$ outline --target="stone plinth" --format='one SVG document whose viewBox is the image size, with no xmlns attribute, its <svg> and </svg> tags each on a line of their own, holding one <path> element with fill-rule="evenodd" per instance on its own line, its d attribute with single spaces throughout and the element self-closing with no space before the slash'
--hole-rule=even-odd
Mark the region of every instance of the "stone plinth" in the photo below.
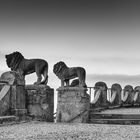
<svg viewBox="0 0 140 140">
<path fill-rule="evenodd" d="M 87 89 L 82 87 L 61 87 L 57 89 L 58 93 L 57 111 L 57 122 L 74 122 L 79 123 L 77 122 L 83 123 L 88 122 L 88 119 L 89 115 L 88 111 L 90 107 L 90 96 L 86 93 Z"/>
<path fill-rule="evenodd" d="M 3 113 L 1 114 L 2 116 L 6 114 L 5 113 L 9 115 L 15 115 L 19 116 L 21 115 L 25 115 L 27 110 L 26 109 L 25 104 L 26 106 L 25 91 L 25 81 L 24 77 L 23 77 L 18 73 L 13 71 L 10 71 L 3 73 L 0 78 L 1 87 L 0 98 L 1 103 L 2 101 L 2 105 L 0 105 L 0 107 Z M 4 109 L 7 107 L 7 110 Z M 5 107 L 2 106 L 6 105 L 5 106 Z"/>
<path fill-rule="evenodd" d="M 33 117 L 33 119 L 38 120 L 50 122 L 53 122 L 53 118 L 54 104 L 54 90 L 48 86 L 46 85 L 26 85 L 26 88 L 25 86 L 27 93 L 27 107 L 28 115 L 29 115 Z"/>
</svg>

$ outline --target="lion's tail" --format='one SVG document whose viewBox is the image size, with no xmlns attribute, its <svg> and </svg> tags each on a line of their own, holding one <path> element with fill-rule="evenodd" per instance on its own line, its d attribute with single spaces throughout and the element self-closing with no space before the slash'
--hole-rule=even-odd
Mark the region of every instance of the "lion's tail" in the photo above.
<svg viewBox="0 0 140 140">
<path fill-rule="evenodd" d="M 47 85 L 48 81 L 48 67 L 45 67 L 44 70 L 44 74 L 43 72 L 44 78 L 44 80 L 40 82 L 42 83 L 40 84 L 44 84 Z"/>
</svg>

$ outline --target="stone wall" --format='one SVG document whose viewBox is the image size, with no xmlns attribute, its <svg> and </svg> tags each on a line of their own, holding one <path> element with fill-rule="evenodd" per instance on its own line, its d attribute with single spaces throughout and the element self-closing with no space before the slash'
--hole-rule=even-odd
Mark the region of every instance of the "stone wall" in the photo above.
<svg viewBox="0 0 140 140">
<path fill-rule="evenodd" d="M 28 115 L 32 117 L 33 119 L 38 120 L 50 122 L 53 122 L 54 105 L 54 90 L 46 85 L 26 85 L 25 87 L 27 92 L 26 93 L 27 99 L 27 103 L 26 108 L 27 106 L 27 111 Z"/>
<path fill-rule="evenodd" d="M 18 73 L 13 71 L 10 71 L 3 73 L 0 78 L 0 110 L 0 116 L 9 115 L 15 115 L 19 116 L 24 115 L 28 112 L 25 111 L 27 111 L 25 105 L 26 105 L 25 88 L 25 81 L 24 77 L 23 77 Z"/>
<path fill-rule="evenodd" d="M 88 118 L 89 116 L 88 111 L 90 107 L 90 98 L 88 94 L 86 93 L 87 89 L 82 87 L 61 87 L 57 89 L 58 93 L 57 111 L 57 122 L 79 122 L 83 123 L 88 122 Z"/>
</svg>

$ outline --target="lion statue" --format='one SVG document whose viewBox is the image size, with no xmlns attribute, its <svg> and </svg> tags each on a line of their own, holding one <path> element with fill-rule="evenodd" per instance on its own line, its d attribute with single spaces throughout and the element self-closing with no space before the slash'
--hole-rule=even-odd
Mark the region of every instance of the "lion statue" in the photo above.
<svg viewBox="0 0 140 140">
<path fill-rule="evenodd" d="M 19 52 L 15 51 L 17 52 L 10 53 L 12 54 L 5 55 L 6 61 L 7 64 L 9 68 L 11 68 L 12 71 L 15 71 L 19 73 L 23 76 L 25 76 L 32 73 L 36 72 L 37 78 L 37 82 L 33 83 L 37 85 L 42 84 L 47 84 L 48 82 L 48 64 L 45 60 L 39 59 L 25 59 L 23 55 Z M 42 75 L 44 76 L 44 80 L 42 80 Z"/>
<path fill-rule="evenodd" d="M 72 79 L 76 78 L 77 76 L 79 79 L 78 78 L 79 82 L 79 86 L 86 87 L 85 79 L 86 77 L 86 72 L 84 68 L 80 67 L 67 67 L 67 66 L 64 62 L 60 61 L 61 62 L 56 63 L 53 68 L 53 71 L 58 77 L 61 81 L 61 86 L 64 87 L 64 83 L 66 83 L 66 86 L 69 86 L 69 80 Z"/>
</svg>

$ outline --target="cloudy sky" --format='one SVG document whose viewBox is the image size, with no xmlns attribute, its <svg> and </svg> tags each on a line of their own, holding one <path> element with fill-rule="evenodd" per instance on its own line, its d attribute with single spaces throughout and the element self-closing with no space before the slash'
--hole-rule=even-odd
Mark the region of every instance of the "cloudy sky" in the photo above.
<svg viewBox="0 0 140 140">
<path fill-rule="evenodd" d="M 53 74 L 52 70 L 55 63 L 61 60 L 65 61 L 68 66 L 81 66 L 85 68 L 87 73 L 87 82 L 88 86 L 94 86 L 95 82 L 100 81 L 105 81 L 108 86 L 117 82 L 122 85 L 131 84 L 135 86 L 140 84 L 140 17 L 139 19 L 140 11 L 140 1 L 138 0 L 91 0 L 62 0 L 58 1 L 50 0 L 38 0 L 19 1 L 1 0 L 0 3 L 0 74 L 9 70 L 5 61 L 4 55 L 15 51 L 19 51 L 27 58 L 41 58 L 46 60 L 49 64 L 49 86 L 56 88 L 61 84 L 57 77 Z M 35 74 L 26 77 L 27 83 L 33 83 L 36 79 Z"/>
</svg>

